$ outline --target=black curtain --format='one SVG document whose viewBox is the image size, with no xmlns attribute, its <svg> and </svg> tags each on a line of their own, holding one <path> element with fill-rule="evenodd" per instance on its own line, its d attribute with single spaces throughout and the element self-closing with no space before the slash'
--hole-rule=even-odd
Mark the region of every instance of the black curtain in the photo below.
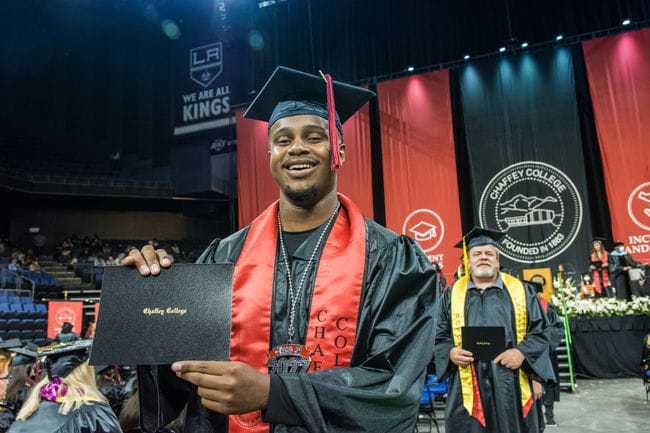
<svg viewBox="0 0 650 433">
<path fill-rule="evenodd" d="M 584 158 L 573 71 L 573 60 L 569 48 L 556 48 L 540 52 L 506 57 L 464 66 L 459 76 L 467 160 L 460 159 L 459 175 L 471 182 L 467 190 L 471 191 L 471 204 L 477 225 L 505 231 L 506 235 L 500 242 L 503 264 L 514 272 L 524 268 L 555 266 L 560 263 L 571 265 L 579 271 L 586 267 L 592 233 L 589 212 L 588 182 L 583 163 Z"/>
</svg>

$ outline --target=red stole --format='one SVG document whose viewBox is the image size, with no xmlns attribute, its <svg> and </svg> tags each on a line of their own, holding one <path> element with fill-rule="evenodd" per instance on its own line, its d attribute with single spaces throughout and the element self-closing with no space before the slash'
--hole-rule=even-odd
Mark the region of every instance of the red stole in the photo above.
<svg viewBox="0 0 650 433">
<path fill-rule="evenodd" d="M 547 313 L 548 309 L 548 301 L 544 298 L 542 297 L 538 297 L 539 300 L 545 314 Z"/>
<path fill-rule="evenodd" d="M 610 285 L 608 277 L 608 267 L 606 266 L 601 268 L 593 270 L 594 282 L 594 290 L 600 295 L 604 294 L 604 288 Z M 591 253 L 591 262 L 601 262 L 601 264 L 606 265 L 608 264 L 608 255 L 606 251 L 602 251 L 600 260 L 595 253 Z"/>
<path fill-rule="evenodd" d="M 309 371 L 345 367 L 349 365 L 354 346 L 358 311 L 365 267 L 366 245 L 366 230 L 364 218 L 359 209 L 344 195 L 338 194 L 341 208 L 322 252 L 313 290 L 306 345 L 312 352 L 312 364 Z M 276 201 L 251 223 L 242 251 L 235 265 L 233 277 L 232 302 L 231 361 L 242 361 L 267 374 L 267 355 L 269 350 L 272 295 L 275 278 L 274 269 L 278 239 L 278 202 Z M 229 433 L 269 433 L 269 425 L 262 422 L 260 410 L 249 414 L 229 416 Z"/>
</svg>

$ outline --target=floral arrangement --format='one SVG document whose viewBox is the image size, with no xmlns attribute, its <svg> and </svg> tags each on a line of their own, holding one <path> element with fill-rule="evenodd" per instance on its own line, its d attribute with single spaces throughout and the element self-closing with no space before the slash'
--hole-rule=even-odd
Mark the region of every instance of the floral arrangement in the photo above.
<svg viewBox="0 0 650 433">
<path fill-rule="evenodd" d="M 569 278 L 564 280 L 556 276 L 553 281 L 554 291 L 551 301 L 557 308 L 559 313 L 571 317 L 605 317 L 635 315 L 650 315 L 650 297 L 639 297 L 633 296 L 631 301 L 614 299 L 615 298 L 599 298 L 594 300 L 586 299 L 580 299 L 573 279 Z"/>
</svg>

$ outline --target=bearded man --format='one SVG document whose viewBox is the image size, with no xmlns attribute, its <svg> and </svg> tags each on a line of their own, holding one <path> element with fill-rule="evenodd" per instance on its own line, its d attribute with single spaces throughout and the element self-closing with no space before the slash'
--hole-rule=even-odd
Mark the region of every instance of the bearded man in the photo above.
<svg viewBox="0 0 650 433">
<path fill-rule="evenodd" d="M 516 278 L 500 271 L 500 263 L 497 242 L 504 233 L 482 228 L 473 228 L 457 246 L 463 246 L 466 272 L 440 299 L 434 349 L 438 381 L 450 378 L 445 417 L 447 431 L 476 433 L 480 432 L 511 433 L 540 431 L 534 400 L 541 397 L 541 392 L 533 391 L 532 380 L 543 382 L 554 379 L 547 351 L 549 346 L 544 330 L 547 324 L 535 292 Z M 469 342 L 463 340 L 463 327 L 492 327 L 505 335 L 505 346 L 492 360 L 475 360 L 475 354 L 465 348 Z"/>
</svg>

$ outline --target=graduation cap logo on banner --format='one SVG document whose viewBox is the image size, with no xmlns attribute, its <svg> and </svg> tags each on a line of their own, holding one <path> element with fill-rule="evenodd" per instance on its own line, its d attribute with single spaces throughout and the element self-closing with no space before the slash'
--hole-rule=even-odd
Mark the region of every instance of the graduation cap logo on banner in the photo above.
<svg viewBox="0 0 650 433">
<path fill-rule="evenodd" d="M 278 66 L 246 111 L 244 117 L 268 122 L 270 128 L 277 121 L 285 117 L 300 115 L 316 115 L 328 120 L 331 152 L 332 158 L 332 169 L 338 168 L 339 164 L 338 159 L 336 132 L 342 133 L 342 124 L 361 108 L 375 93 L 363 88 L 332 80 L 329 75 L 317 76 L 282 66 Z"/>
</svg>

